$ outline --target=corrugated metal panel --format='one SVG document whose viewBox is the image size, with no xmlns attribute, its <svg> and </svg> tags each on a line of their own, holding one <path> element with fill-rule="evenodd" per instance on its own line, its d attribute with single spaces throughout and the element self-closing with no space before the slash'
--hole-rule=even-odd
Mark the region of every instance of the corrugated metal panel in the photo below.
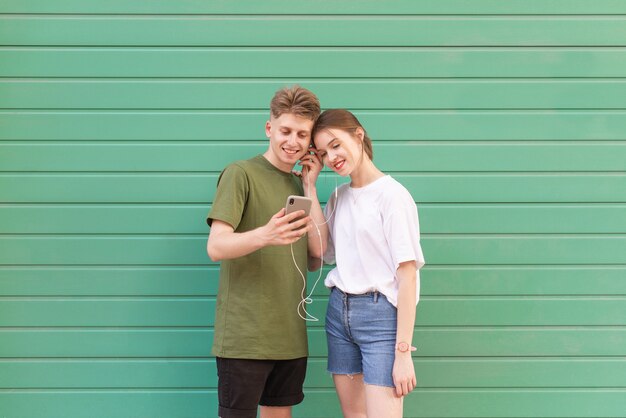
<svg viewBox="0 0 626 418">
<path fill-rule="evenodd" d="M 203 220 L 213 198 L 218 172 L 229 162 L 264 150 L 263 125 L 272 93 L 284 84 L 300 83 L 316 92 L 325 106 L 354 109 L 374 139 L 377 164 L 407 186 L 419 204 L 427 266 L 422 274 L 422 295 L 416 325 L 418 389 L 405 400 L 406 417 L 623 417 L 626 406 L 626 4 L 620 1 L 412 1 L 406 0 L 315 3 L 309 1 L 223 2 L 185 1 L 5 0 L 0 5 L 0 377 L 0 415 L 10 417 L 212 417 L 216 413 L 215 368 L 210 349 L 218 269 L 205 255 L 206 227 Z M 324 370 L 326 350 L 322 324 L 310 326 L 311 357 L 305 402 L 294 410 L 298 417 L 336 417 L 340 415 L 331 380 Z M 323 319 L 326 289 L 317 289 L 312 312 Z M 318 183 L 324 199 L 335 185 L 335 176 L 326 173 Z"/>
</svg>

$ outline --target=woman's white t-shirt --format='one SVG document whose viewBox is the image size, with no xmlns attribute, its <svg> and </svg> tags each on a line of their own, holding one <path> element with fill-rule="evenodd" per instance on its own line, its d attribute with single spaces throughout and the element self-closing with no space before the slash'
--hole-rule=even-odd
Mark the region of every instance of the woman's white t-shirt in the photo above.
<svg viewBox="0 0 626 418">
<path fill-rule="evenodd" d="M 415 261 L 417 268 L 416 300 L 419 300 L 420 286 L 419 270 L 425 262 L 420 244 L 419 222 L 416 205 L 407 189 L 387 174 L 362 188 L 353 188 L 346 184 L 339 186 L 329 199 L 325 209 L 325 215 L 328 220 L 329 240 L 324 259 L 325 263 L 337 265 L 328 274 L 324 282 L 327 287 L 337 287 L 346 293 L 360 294 L 372 291 L 378 291 L 386 296 L 390 303 L 397 307 L 398 283 L 396 277 L 396 270 L 402 262 Z"/>
</svg>

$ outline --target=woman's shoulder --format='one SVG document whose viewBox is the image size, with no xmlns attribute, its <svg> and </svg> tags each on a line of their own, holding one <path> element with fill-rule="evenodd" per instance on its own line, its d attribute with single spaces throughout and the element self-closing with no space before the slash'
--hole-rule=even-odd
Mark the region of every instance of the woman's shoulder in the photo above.
<svg viewBox="0 0 626 418">
<path fill-rule="evenodd" d="M 344 183 L 337 186 L 336 189 L 339 192 L 345 193 L 349 188 L 350 187 L 350 183 L 348 182 L 349 183 Z"/>
<path fill-rule="evenodd" d="M 398 196 L 407 196 L 411 197 L 409 190 L 401 183 L 390 175 L 387 175 L 385 179 L 387 181 L 382 188 L 385 192 L 385 194 L 389 195 Z"/>
<path fill-rule="evenodd" d="M 381 187 L 383 199 L 382 200 L 384 204 L 395 206 L 399 204 L 403 204 L 413 206 L 415 205 L 415 201 L 408 189 L 401 183 L 394 178 L 388 175 L 385 180 L 384 187 Z"/>
<path fill-rule="evenodd" d="M 345 184 L 338 185 L 334 190 L 331 197 L 332 197 L 344 194 L 349 190 L 349 183 L 343 183 Z"/>
<path fill-rule="evenodd" d="M 328 198 L 327 205 L 334 206 L 335 202 L 339 200 L 341 200 L 341 196 L 345 194 L 348 189 L 349 184 L 345 183 L 337 186 L 333 190 Z"/>
</svg>

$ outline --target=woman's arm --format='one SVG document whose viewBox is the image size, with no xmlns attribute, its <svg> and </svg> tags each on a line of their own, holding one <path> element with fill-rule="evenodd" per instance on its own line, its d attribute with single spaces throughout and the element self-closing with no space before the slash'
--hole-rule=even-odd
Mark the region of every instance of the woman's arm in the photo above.
<svg viewBox="0 0 626 418">
<path fill-rule="evenodd" d="M 300 174 L 303 183 L 304 195 L 312 199 L 312 205 L 310 215 L 313 223 L 312 228 L 308 235 L 308 248 L 309 260 L 308 267 L 309 271 L 315 271 L 321 267 L 320 260 L 326 250 L 328 235 L 328 227 L 317 194 L 316 182 L 323 167 L 324 166 L 312 147 L 311 152 L 303 157 L 300 163 L 302 170 Z"/>
<path fill-rule="evenodd" d="M 321 259 L 327 248 L 328 234 L 328 227 L 321 206 L 317 197 L 316 189 L 310 190 L 304 194 L 313 199 L 310 216 L 313 224 L 308 234 L 308 271 L 316 271 L 322 267 Z"/>
<path fill-rule="evenodd" d="M 411 355 L 411 350 L 416 310 L 416 282 L 417 278 L 415 261 L 408 261 L 400 264 L 397 270 L 398 290 L 397 313 L 397 322 L 396 343 L 406 343 L 410 349 L 404 352 L 399 351 L 396 346 L 393 376 L 397 396 L 402 396 L 406 395 L 414 389 L 416 385 L 416 378 Z"/>
</svg>

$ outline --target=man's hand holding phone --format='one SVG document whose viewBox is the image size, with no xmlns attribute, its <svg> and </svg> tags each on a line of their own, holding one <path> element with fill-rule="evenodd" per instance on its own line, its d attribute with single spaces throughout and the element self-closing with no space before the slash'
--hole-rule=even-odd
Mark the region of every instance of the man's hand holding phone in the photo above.
<svg viewBox="0 0 626 418">
<path fill-rule="evenodd" d="M 312 229 L 311 219 L 309 215 L 312 200 L 301 196 L 289 196 L 285 207 L 275 214 L 265 226 L 261 227 L 263 239 L 267 245 L 286 245 L 291 244 L 297 241 Z"/>
</svg>

